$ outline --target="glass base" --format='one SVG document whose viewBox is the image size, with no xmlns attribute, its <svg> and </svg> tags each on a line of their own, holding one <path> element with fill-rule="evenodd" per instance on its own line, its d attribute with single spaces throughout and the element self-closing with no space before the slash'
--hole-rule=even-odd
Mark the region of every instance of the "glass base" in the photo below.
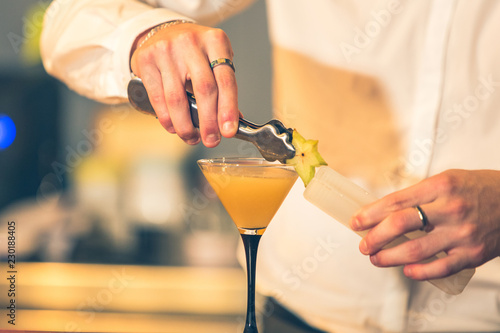
<svg viewBox="0 0 500 333">
<path fill-rule="evenodd" d="M 241 235 L 263 235 L 266 229 L 266 227 L 260 228 L 242 228 L 238 227 L 238 229 Z"/>
</svg>

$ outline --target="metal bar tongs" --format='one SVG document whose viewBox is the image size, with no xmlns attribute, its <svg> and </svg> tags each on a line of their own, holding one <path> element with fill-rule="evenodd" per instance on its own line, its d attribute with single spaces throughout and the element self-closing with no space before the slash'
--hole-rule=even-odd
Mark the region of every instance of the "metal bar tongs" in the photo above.
<svg viewBox="0 0 500 333">
<path fill-rule="evenodd" d="M 279 120 L 273 119 L 262 125 L 257 125 L 240 117 L 239 122 L 238 130 L 235 136 L 236 138 L 250 142 L 254 144 L 265 159 L 269 161 L 278 161 L 282 163 L 295 156 L 295 149 L 292 144 L 292 136 L 293 130 L 284 126 Z M 128 83 L 128 94 L 129 100 L 133 107 L 138 110 L 151 115 L 157 116 L 150 102 L 145 88 L 140 78 L 135 77 Z M 198 128 L 199 124 L 197 105 L 196 100 L 193 94 L 186 92 L 187 94 L 193 125 Z"/>
</svg>

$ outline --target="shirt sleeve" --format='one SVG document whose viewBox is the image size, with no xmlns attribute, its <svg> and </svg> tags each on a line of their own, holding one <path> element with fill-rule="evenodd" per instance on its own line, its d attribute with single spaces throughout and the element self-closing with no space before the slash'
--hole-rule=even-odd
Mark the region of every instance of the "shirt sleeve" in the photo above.
<svg viewBox="0 0 500 333">
<path fill-rule="evenodd" d="M 209 1 L 195 0 L 148 0 L 147 3 L 134 0 L 54 0 L 45 13 L 43 30 L 40 42 L 42 59 L 46 71 L 65 83 L 69 88 L 86 97 L 105 103 L 122 103 L 127 101 L 127 85 L 130 78 L 129 60 L 131 47 L 139 34 L 163 22 L 179 19 L 188 19 L 204 24 L 215 24 L 226 17 L 241 10 L 254 0 L 213 0 Z"/>
</svg>

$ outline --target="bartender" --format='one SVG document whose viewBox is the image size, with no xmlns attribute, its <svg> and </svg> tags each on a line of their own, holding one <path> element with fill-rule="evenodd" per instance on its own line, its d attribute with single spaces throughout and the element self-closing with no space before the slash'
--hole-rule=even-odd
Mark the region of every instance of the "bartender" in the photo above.
<svg viewBox="0 0 500 333">
<path fill-rule="evenodd" d="M 330 166 L 382 198 L 355 214 L 350 224 L 354 230 L 374 229 L 360 241 L 356 235 L 302 199 L 303 184 L 297 183 L 266 233 L 260 249 L 258 291 L 269 297 L 272 310 L 265 319 L 281 332 L 491 332 L 500 330 L 500 156 L 497 152 L 500 139 L 500 50 L 497 45 L 500 28 L 500 1 L 320 1 L 316 2 L 273 0 L 267 2 L 273 62 L 274 116 L 308 137 L 319 140 L 321 153 Z M 223 31 L 211 27 L 222 19 L 246 8 L 252 0 L 163 0 L 151 1 L 117 0 L 55 1 L 47 11 L 41 43 L 43 60 L 47 71 L 81 94 L 103 102 L 115 103 L 127 101 L 126 87 L 132 73 L 143 80 L 160 123 L 169 133 L 176 134 L 189 144 L 201 143 L 212 148 L 223 138 L 235 135 L 239 113 L 231 43 Z M 477 272 L 461 295 L 450 296 L 422 280 L 439 278 L 476 266 Z M 192 127 L 185 90 L 191 84 L 199 106 L 200 131 Z M 422 228 L 428 233 L 423 237 L 384 251 L 383 246 L 399 235 Z M 447 257 L 425 265 L 417 263 L 444 250 Z"/>
</svg>

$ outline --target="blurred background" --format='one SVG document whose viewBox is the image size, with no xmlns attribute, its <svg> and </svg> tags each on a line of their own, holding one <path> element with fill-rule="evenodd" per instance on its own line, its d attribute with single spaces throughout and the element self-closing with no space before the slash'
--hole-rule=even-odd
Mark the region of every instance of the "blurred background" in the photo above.
<svg viewBox="0 0 500 333">
<path fill-rule="evenodd" d="M 2 266 L 7 262 L 7 221 L 15 221 L 18 280 L 18 328 L 64 331 L 106 331 L 111 318 L 130 329 L 135 327 L 118 314 L 150 315 L 150 320 L 136 319 L 144 332 L 161 324 L 162 331 L 190 332 L 192 328 L 179 328 L 172 324 L 187 325 L 195 315 L 205 332 L 211 332 L 209 325 L 228 324 L 214 327 L 213 332 L 231 331 L 242 324 L 245 301 L 245 277 L 235 258 L 240 238 L 231 221 L 199 171 L 195 160 L 204 157 L 231 156 L 258 156 L 258 152 L 249 143 L 225 139 L 218 148 L 191 147 L 164 131 L 156 120 L 131 109 L 129 105 L 103 105 L 79 96 L 46 74 L 40 61 L 38 42 L 44 11 L 51 1 L 16 0 L 0 2 L 0 226 Z M 220 25 L 230 37 L 235 54 L 240 106 L 246 118 L 259 124 L 271 118 L 270 54 L 264 1 L 260 1 L 248 10 Z M 128 282 L 124 291 L 115 293 L 111 287 L 112 281 Z M 3 312 L 7 294 L 3 288 L 0 296 Z M 1 329 L 7 324 L 2 313 Z M 109 330 L 119 332 L 115 323 Z M 8 286 L 1 275 L 2 288 Z M 222 301 L 218 308 L 214 303 L 215 299 Z"/>
</svg>

